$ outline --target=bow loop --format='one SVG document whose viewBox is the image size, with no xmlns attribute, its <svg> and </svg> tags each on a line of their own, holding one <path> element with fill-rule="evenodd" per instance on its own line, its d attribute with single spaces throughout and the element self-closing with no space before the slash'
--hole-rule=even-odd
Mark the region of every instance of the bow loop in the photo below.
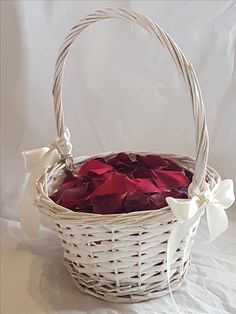
<svg viewBox="0 0 236 314">
<path fill-rule="evenodd" d="M 233 203 L 235 200 L 233 184 L 233 181 L 229 179 L 225 179 L 227 180 L 223 180 L 220 184 L 215 186 L 212 190 L 210 194 L 209 199 L 210 203 L 217 204 L 221 205 L 225 209 L 230 207 Z"/>
<path fill-rule="evenodd" d="M 38 148 L 31 150 L 27 151 L 23 151 L 22 153 L 24 160 L 25 169 L 29 171 L 38 165 L 42 160 L 45 156 L 51 149 L 50 147 L 41 147 L 43 148 Z"/>
<path fill-rule="evenodd" d="M 168 204 L 171 208 L 174 215 L 179 221 L 184 221 L 191 218 L 197 213 L 198 209 L 198 201 L 199 201 L 198 197 L 194 196 L 190 201 L 185 199 L 175 199 L 171 197 L 167 197 L 166 200 Z"/>
</svg>

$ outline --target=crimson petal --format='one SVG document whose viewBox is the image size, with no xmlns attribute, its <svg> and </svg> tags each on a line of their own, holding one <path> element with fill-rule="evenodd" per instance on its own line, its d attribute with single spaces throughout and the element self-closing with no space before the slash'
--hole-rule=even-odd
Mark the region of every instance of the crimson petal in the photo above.
<svg viewBox="0 0 236 314">
<path fill-rule="evenodd" d="M 122 173 L 128 174 L 132 174 L 132 173 L 136 168 L 135 162 L 132 161 L 128 155 L 129 154 L 123 153 L 121 153 L 116 156 L 117 157 L 112 158 L 107 161 L 108 164 L 111 165 L 117 170 Z"/>
<path fill-rule="evenodd" d="M 134 182 L 135 182 L 139 191 L 142 191 L 144 193 L 154 193 L 161 192 L 161 190 L 154 184 L 153 180 L 148 178 L 144 178 L 140 179 L 140 178 L 133 179 L 133 181 Z"/>
<path fill-rule="evenodd" d="M 185 186 L 189 184 L 189 180 L 188 178 L 183 171 L 172 171 L 159 169 L 155 170 L 152 170 L 155 176 L 155 179 L 153 179 L 157 185 L 160 189 L 165 191 L 168 190 L 182 186 Z"/>
<path fill-rule="evenodd" d="M 112 194 L 95 196 L 92 201 L 93 208 L 93 212 L 97 214 L 115 214 L 120 206 L 121 206 L 123 200 L 126 194 L 114 193 Z"/>
<path fill-rule="evenodd" d="M 112 173 L 109 179 L 103 184 L 97 187 L 97 189 L 92 193 L 92 197 L 104 195 L 107 195 L 116 193 L 123 194 L 127 192 L 132 192 L 137 190 L 137 185 L 130 179 L 126 176 L 122 174 L 116 173 Z"/>
<path fill-rule="evenodd" d="M 95 174 L 96 175 L 101 175 L 107 172 L 112 170 L 113 168 L 113 167 L 109 165 L 98 160 L 94 159 L 89 161 L 81 167 L 78 174 L 81 176 L 87 176 Z"/>
<path fill-rule="evenodd" d="M 133 192 L 129 194 L 128 194 L 123 202 L 122 207 L 122 212 L 130 212 L 143 210 L 147 201 L 147 195 L 141 192 Z"/>
<path fill-rule="evenodd" d="M 148 168 L 152 169 L 154 168 L 158 168 L 168 166 L 168 161 L 160 156 L 158 155 L 147 155 L 145 156 L 137 155 L 137 160 L 142 163 Z"/>
</svg>

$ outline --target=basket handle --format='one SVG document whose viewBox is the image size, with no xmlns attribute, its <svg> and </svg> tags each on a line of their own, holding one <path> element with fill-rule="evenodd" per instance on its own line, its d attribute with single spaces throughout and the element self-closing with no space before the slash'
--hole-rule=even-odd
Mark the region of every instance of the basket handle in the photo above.
<svg viewBox="0 0 236 314">
<path fill-rule="evenodd" d="M 73 165 L 73 161 L 71 151 L 68 147 L 72 147 L 69 140 L 64 122 L 64 117 L 62 101 L 62 85 L 64 69 L 67 56 L 73 44 L 81 32 L 90 25 L 99 21 L 111 18 L 119 18 L 133 22 L 140 25 L 152 35 L 160 40 L 161 44 L 168 50 L 175 62 L 183 77 L 190 92 L 195 126 L 196 138 L 196 160 L 195 169 L 191 186 L 192 190 L 192 195 L 203 189 L 205 181 L 206 165 L 207 165 L 209 145 L 209 140 L 206 122 L 206 116 L 199 83 L 193 68 L 191 64 L 189 63 L 180 49 L 167 33 L 160 28 L 157 24 L 139 13 L 124 9 L 110 8 L 108 9 L 98 10 L 93 13 L 86 16 L 77 25 L 73 27 L 63 43 L 58 56 L 56 64 L 53 88 L 54 106 L 54 112 L 58 137 L 59 137 L 59 142 L 62 143 L 60 151 L 61 158 L 64 159 L 67 167 L 71 167 Z"/>
</svg>

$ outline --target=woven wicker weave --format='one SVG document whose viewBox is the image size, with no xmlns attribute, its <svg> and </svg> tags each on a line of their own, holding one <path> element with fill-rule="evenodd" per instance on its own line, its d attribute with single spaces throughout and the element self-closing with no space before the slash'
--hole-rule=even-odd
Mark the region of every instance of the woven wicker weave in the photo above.
<svg viewBox="0 0 236 314">
<path fill-rule="evenodd" d="M 174 41 L 158 25 L 142 15 L 125 9 L 107 9 L 97 11 L 81 20 L 79 24 L 74 27 L 66 38 L 57 59 L 53 90 L 54 100 L 54 110 L 58 136 L 62 141 L 60 149 L 61 161 L 45 172 L 37 182 L 37 194 L 36 203 L 42 213 L 49 215 L 55 220 L 64 250 L 64 257 L 65 263 L 75 283 L 79 289 L 94 296 L 114 302 L 137 302 L 160 296 L 169 292 L 166 265 L 166 256 L 167 244 L 170 233 L 175 225 L 175 219 L 169 207 L 160 209 L 141 212 L 133 212 L 126 214 L 103 215 L 74 212 L 54 203 L 49 197 L 57 188 L 63 179 L 65 168 L 74 168 L 78 170 L 89 158 L 73 159 L 71 153 L 71 145 L 68 141 L 63 141 L 63 137 L 66 131 L 62 105 L 62 83 L 64 66 L 68 52 L 79 34 L 88 26 L 98 21 L 114 17 L 131 21 L 143 26 L 146 30 L 161 41 L 162 45 L 168 49 L 181 73 L 190 91 L 196 132 L 196 159 L 186 156 L 170 154 L 161 156 L 171 159 L 181 166 L 193 172 L 193 178 L 188 195 L 193 196 L 195 192 L 204 189 L 206 175 L 211 189 L 220 179 L 218 173 L 207 165 L 208 151 L 208 135 L 204 107 L 198 81 L 192 67 Z M 189 265 L 191 248 L 199 221 L 191 229 L 177 250 L 171 265 L 170 283 L 173 291 L 181 285 Z M 107 158 L 113 157 L 114 153 L 98 155 Z"/>
</svg>

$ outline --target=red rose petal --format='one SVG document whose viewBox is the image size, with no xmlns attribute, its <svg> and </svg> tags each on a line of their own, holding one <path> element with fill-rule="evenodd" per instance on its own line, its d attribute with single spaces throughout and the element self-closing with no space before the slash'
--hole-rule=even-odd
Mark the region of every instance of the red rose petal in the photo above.
<svg viewBox="0 0 236 314">
<path fill-rule="evenodd" d="M 120 153 L 115 157 L 108 160 L 107 163 L 112 166 L 117 170 L 122 173 L 128 174 L 132 173 L 135 169 L 136 167 L 134 163 L 126 153 Z"/>
<path fill-rule="evenodd" d="M 145 210 L 159 209 L 164 207 L 168 205 L 167 204 L 166 200 L 167 194 L 162 192 L 163 193 L 157 193 L 149 196 L 146 203 Z"/>
<path fill-rule="evenodd" d="M 54 193 L 51 197 L 51 198 L 54 202 L 58 203 L 61 198 L 61 195 L 64 190 L 72 188 L 76 186 L 77 182 L 78 181 L 74 178 L 73 177 L 72 181 L 67 181 L 64 183 L 62 185 L 59 189 L 59 190 Z"/>
<path fill-rule="evenodd" d="M 138 190 L 143 192 L 144 193 L 154 193 L 161 192 L 161 190 L 153 183 L 152 179 L 147 178 L 141 179 L 136 179 L 138 178 L 134 179 L 133 178 L 133 182 L 137 185 Z"/>
<path fill-rule="evenodd" d="M 183 169 L 173 161 L 168 159 L 169 160 L 165 159 L 168 163 L 169 164 L 165 167 L 163 167 L 163 169 L 174 170 L 179 170 L 179 171 Z"/>
<path fill-rule="evenodd" d="M 173 171 L 157 169 L 158 170 L 152 170 L 155 176 L 155 178 L 154 180 L 158 187 L 162 190 L 170 190 L 181 186 L 185 186 L 189 184 L 189 180 L 187 176 L 185 175 L 183 171 Z"/>
<path fill-rule="evenodd" d="M 166 192 L 169 194 L 165 197 L 170 196 L 176 198 L 188 198 L 188 188 L 187 186 L 185 187 L 181 187 L 177 189 L 174 189 L 169 192 Z"/>
<path fill-rule="evenodd" d="M 77 179 L 74 178 L 70 181 L 68 181 L 64 183 L 63 184 L 60 189 L 62 191 L 66 189 L 72 188 L 76 186 L 77 184 Z"/>
<path fill-rule="evenodd" d="M 186 176 L 187 176 L 190 182 L 192 181 L 193 173 L 186 169 L 184 171 Z M 207 179 L 207 178 L 206 177 L 206 179 Z"/>
<path fill-rule="evenodd" d="M 147 195 L 141 192 L 133 192 L 128 194 L 122 204 L 122 212 L 127 212 L 138 211 L 143 210 L 147 201 Z"/>
<path fill-rule="evenodd" d="M 146 204 L 144 209 L 147 210 L 151 210 L 160 209 L 167 206 L 166 198 L 169 196 L 176 198 L 187 198 L 187 193 L 184 189 L 180 191 L 176 190 L 172 190 L 168 192 L 166 192 L 156 193 L 148 196 Z"/>
<path fill-rule="evenodd" d="M 92 203 L 93 207 L 93 212 L 97 214 L 112 214 L 116 213 L 118 209 L 121 205 L 124 198 L 126 194 L 122 194 L 114 193 L 115 194 L 103 195 L 95 196 L 93 199 Z"/>
<path fill-rule="evenodd" d="M 160 156 L 156 155 L 147 155 L 145 156 L 137 155 L 137 160 L 142 163 L 147 167 L 151 169 L 156 168 L 158 168 L 168 166 L 168 161 Z"/>
<path fill-rule="evenodd" d="M 114 166 L 121 162 L 124 163 L 128 164 L 132 164 L 132 160 L 130 158 L 128 154 L 124 153 L 118 153 L 120 154 L 116 154 L 118 155 L 108 160 L 107 163 L 113 166 Z"/>
<path fill-rule="evenodd" d="M 110 177 L 105 183 L 101 185 L 92 193 L 92 197 L 117 193 L 122 194 L 136 191 L 137 189 L 137 185 L 130 179 L 124 175 L 119 173 L 112 173 Z"/>
<path fill-rule="evenodd" d="M 166 197 L 170 196 L 178 198 L 187 198 L 188 194 L 188 186 L 192 179 L 192 173 L 182 168 L 169 159 L 154 155 L 141 156 L 137 155 L 135 160 L 131 160 L 127 153 L 121 153 L 107 161 L 101 158 L 97 158 L 89 161 L 82 166 L 79 172 L 75 175 L 71 172 L 67 170 L 62 184 L 57 192 L 52 195 L 51 199 L 56 203 L 75 211 L 91 212 L 102 214 L 109 214 L 129 212 L 133 211 L 157 209 L 167 206 Z"/>
<path fill-rule="evenodd" d="M 84 201 L 83 197 L 87 191 L 87 187 L 85 186 L 79 186 L 81 187 L 76 187 L 62 191 L 60 198 L 59 200 L 58 198 L 58 203 L 62 206 L 70 208 L 71 207 L 80 206 Z"/>
<path fill-rule="evenodd" d="M 81 176 L 87 176 L 93 174 L 100 175 L 112 170 L 113 168 L 113 167 L 109 165 L 98 160 L 94 159 L 89 161 L 81 167 L 78 174 Z"/>
<path fill-rule="evenodd" d="M 64 178 L 63 183 L 69 182 L 72 181 L 75 177 L 71 171 L 67 170 L 65 170 L 66 176 Z"/>
<path fill-rule="evenodd" d="M 91 194 L 96 188 L 97 188 L 106 182 L 107 179 L 108 181 L 110 174 L 111 176 L 111 173 L 107 173 L 105 174 L 104 174 L 100 176 L 95 177 L 91 178 L 90 176 L 90 181 L 88 189 Z"/>
<path fill-rule="evenodd" d="M 152 173 L 151 173 L 150 169 L 148 169 L 145 165 L 138 162 L 134 162 L 135 166 L 135 168 L 133 172 L 132 171 L 132 176 L 135 178 L 150 178 L 152 177 Z"/>
</svg>

